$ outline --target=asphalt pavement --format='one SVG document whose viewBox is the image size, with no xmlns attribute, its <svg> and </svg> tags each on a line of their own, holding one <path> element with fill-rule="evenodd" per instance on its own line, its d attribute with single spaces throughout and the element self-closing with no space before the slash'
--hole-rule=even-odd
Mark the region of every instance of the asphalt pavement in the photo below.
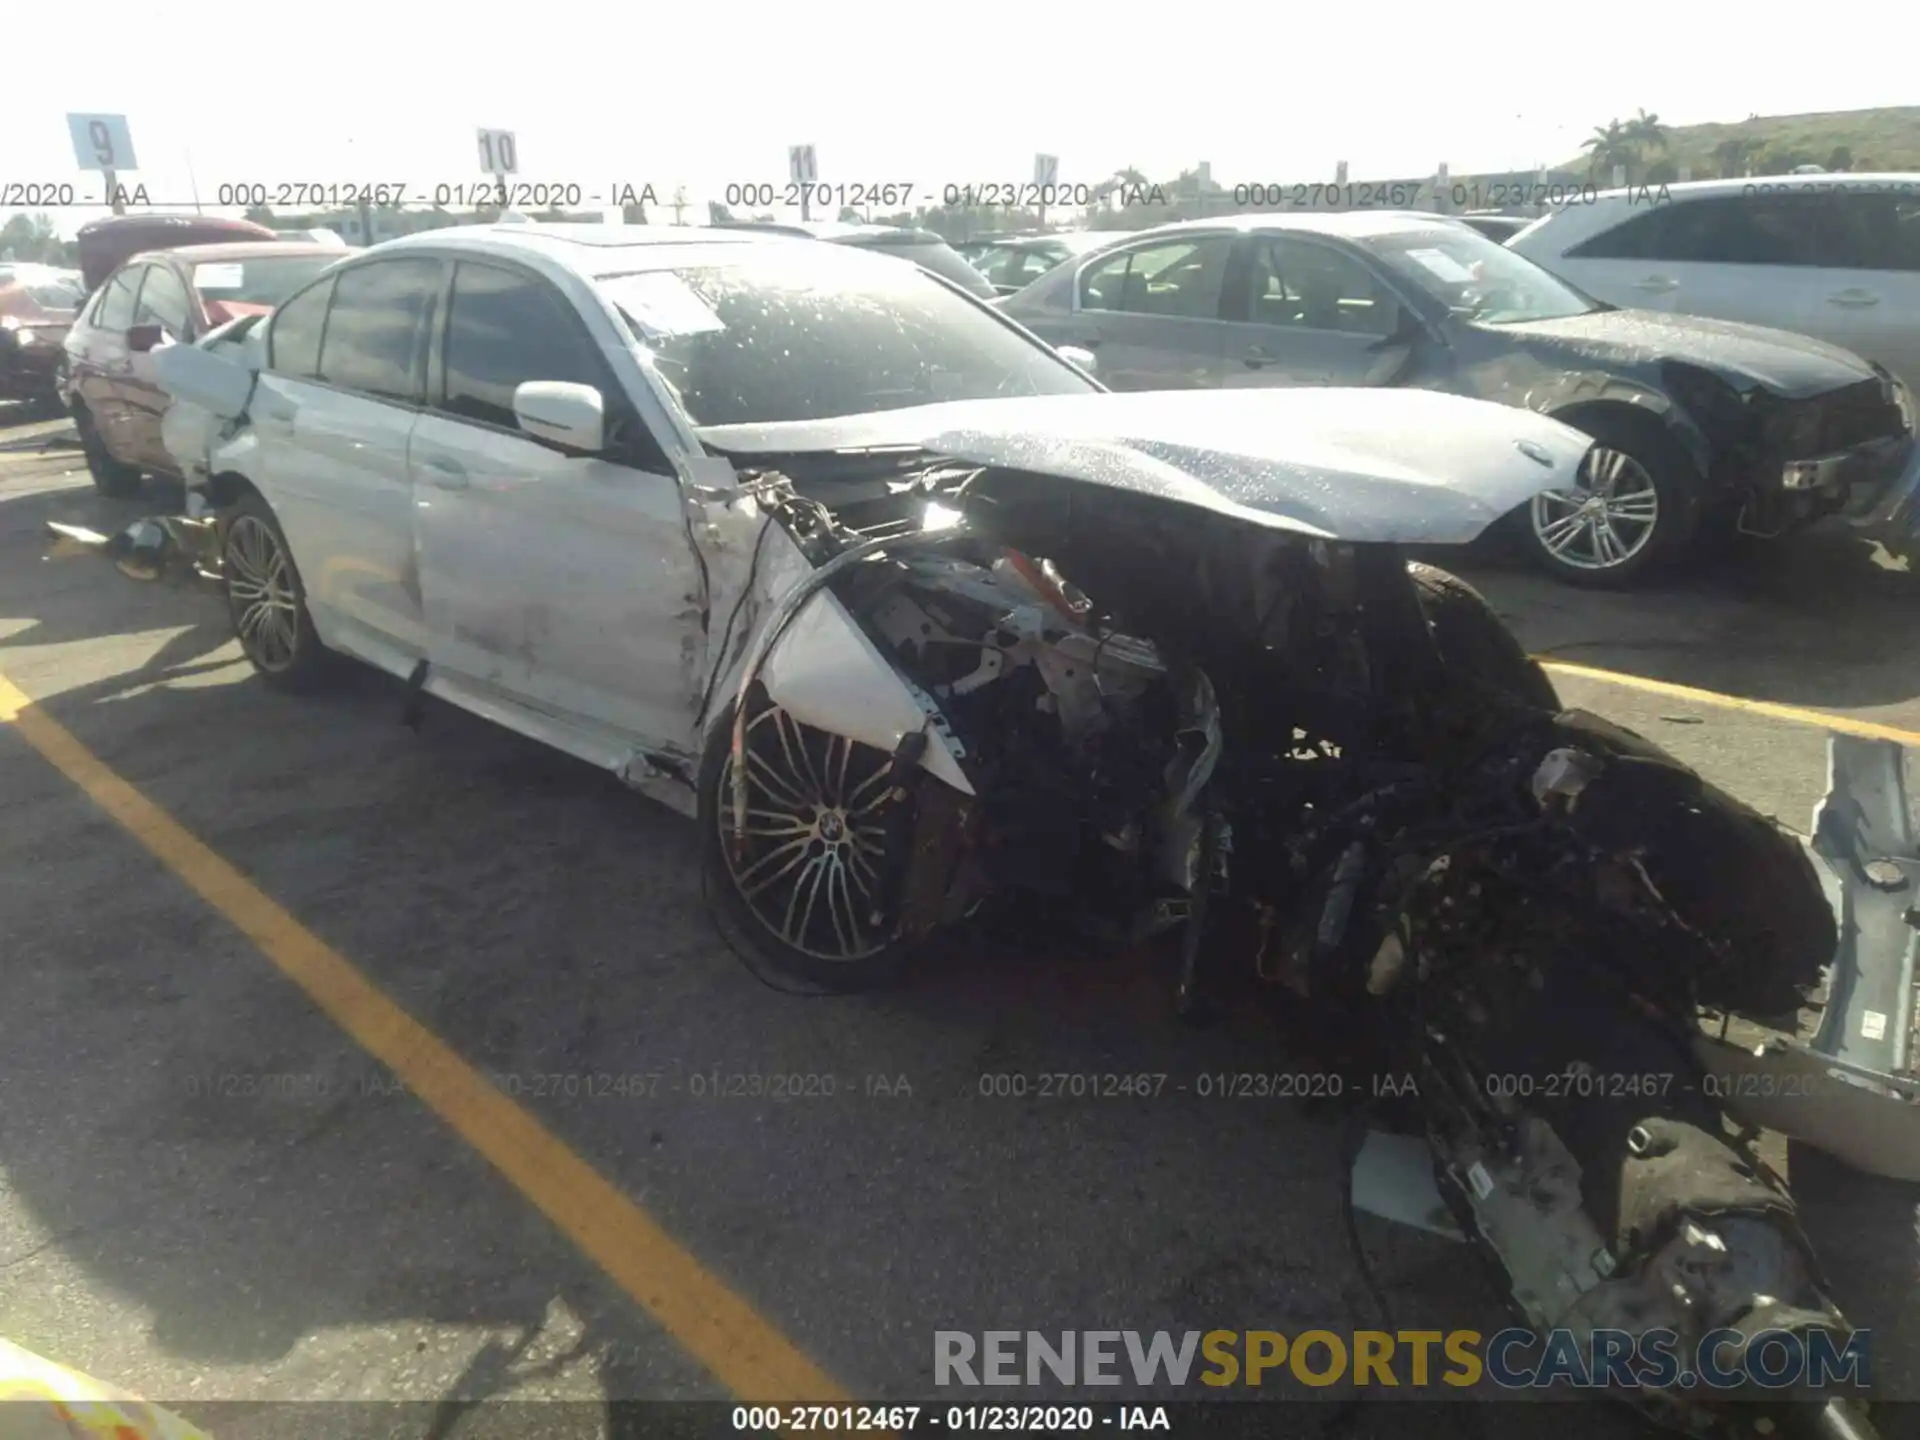
<svg viewBox="0 0 1920 1440">
<path fill-rule="evenodd" d="M 935 1330 L 1501 1328 L 1498 1298 L 1457 1245 L 1361 1218 L 1362 1251 L 1393 1312 L 1384 1326 L 1344 1228 L 1341 1123 L 1282 1101 L 1199 1099 L 1196 1076 L 1285 1068 L 1251 1020 L 1194 1030 L 1173 1019 L 1165 956 L 1103 954 L 1003 937 L 943 948 L 924 976 L 886 995 L 804 1000 L 762 986 L 723 947 L 704 915 L 687 822 L 589 768 L 439 704 L 409 731 L 398 684 L 359 670 L 310 700 L 272 694 L 252 679 L 212 593 L 131 582 L 92 557 L 47 557 L 47 519 L 113 529 L 156 505 L 97 498 L 76 455 L 17 425 L 0 436 L 0 867 L 0 1336 L 182 1411 L 218 1436 L 664 1435 L 674 1411 L 609 1407 L 607 1401 L 716 1402 L 805 1384 L 829 1399 L 928 1401 Z M 1720 783 L 1803 829 L 1824 786 L 1824 734 L 1802 709 L 1920 739 L 1920 580 L 1850 547 L 1810 543 L 1732 556 L 1646 596 L 1589 595 L 1477 558 L 1463 568 L 1555 671 L 1564 698 L 1649 734 Z M 1920 1311 L 1914 1193 L 1794 1158 L 1795 1185 L 1842 1304 L 1873 1332 L 1876 1388 L 1920 1401 Z M 992 1096 L 992 1076 L 1014 1074 L 1165 1074 L 1160 1096 L 1065 1101 Z M 1553 1409 L 1563 1440 L 1645 1433 L 1621 1413 L 1586 1403 Z M 1330 1410 L 1301 1403 L 1267 1433 L 1302 1433 Z M 732 1077 L 781 1077 L 798 1099 L 760 1095 Z M 510 1413 L 473 1404 L 498 1398 L 550 1404 Z"/>
</svg>

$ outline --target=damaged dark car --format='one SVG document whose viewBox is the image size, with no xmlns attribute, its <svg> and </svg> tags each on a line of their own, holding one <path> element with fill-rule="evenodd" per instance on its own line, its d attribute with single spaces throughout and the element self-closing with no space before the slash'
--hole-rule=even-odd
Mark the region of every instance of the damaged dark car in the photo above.
<svg viewBox="0 0 1920 1440">
<path fill-rule="evenodd" d="M 243 650 L 266 682 L 302 690 L 348 655 L 433 694 L 593 763 L 694 818 L 707 896 L 735 952 L 790 988 L 845 991 L 908 977 L 925 941 L 1004 907 L 1071 908 L 1104 934 L 1165 946 L 1171 1004 L 1196 1010 L 1245 983 L 1353 1070 L 1416 1078 L 1395 1121 L 1422 1153 L 1458 1227 L 1499 1267 L 1516 1312 L 1534 1327 L 1671 1329 L 1684 1345 L 1720 1333 L 1720 1368 L 1740 1378 L 1765 1336 L 1852 1333 L 1825 1285 L 1783 1180 L 1726 1127 L 1698 1044 L 1703 1006 L 1770 1020 L 1796 1009 L 1834 956 L 1834 917 L 1808 853 L 1795 838 L 1632 733 L 1571 710 L 1475 591 L 1403 547 L 1464 545 L 1543 491 L 1575 486 L 1592 441 L 1547 416 L 1439 393 L 1348 389 L 1250 395 L 1112 394 L 987 306 L 918 269 L 807 242 L 521 226 L 414 237 L 366 251 L 292 297 L 238 347 L 171 347 L 156 367 L 179 412 L 167 428 Z M 1640 1377 L 1619 1395 L 1688 1434 L 1872 1435 L 1855 1398 L 1661 1384 Z M 1487 1077 L 1518 1072 L 1588 1077 L 1548 1094 L 1510 1094 Z M 362 446 L 350 476 L 327 437 L 344 432 Z"/>
<path fill-rule="evenodd" d="M 1520 255 L 1446 217 L 1398 212 L 1250 216 L 1161 227 L 1038 281 L 1002 307 L 1050 342 L 1095 349 L 1104 381 L 1116 388 L 1411 387 L 1474 396 L 1559 417 L 1597 440 L 1579 487 L 1535 498 L 1509 524 L 1520 547 L 1557 578 L 1580 586 L 1627 587 L 1727 533 L 1776 538 L 1823 521 L 1910 554 L 1920 533 L 1920 453 L 1911 394 L 1890 372 L 1842 348 L 1785 331 L 1685 315 L 1618 309 L 1587 296 Z"/>
</svg>

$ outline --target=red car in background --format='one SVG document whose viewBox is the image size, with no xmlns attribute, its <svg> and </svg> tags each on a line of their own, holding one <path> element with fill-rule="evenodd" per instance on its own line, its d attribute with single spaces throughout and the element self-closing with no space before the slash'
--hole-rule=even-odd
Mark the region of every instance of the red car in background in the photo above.
<svg viewBox="0 0 1920 1440">
<path fill-rule="evenodd" d="M 86 295 L 80 272 L 36 264 L 0 264 L 0 400 L 54 401 L 59 396 L 57 379 L 64 339 Z"/>
<path fill-rule="evenodd" d="M 176 477 L 176 468 L 161 440 L 161 420 L 169 400 L 154 378 L 151 353 L 163 345 L 192 342 L 233 319 L 266 313 L 322 270 L 352 253 L 340 246 L 275 240 L 228 243 L 192 243 L 132 255 L 101 284 L 67 334 L 65 348 L 67 374 L 62 398 L 72 413 L 96 488 L 106 495 L 126 495 L 136 491 L 143 471 Z M 81 238 L 83 268 L 87 268 L 86 230 Z"/>
</svg>

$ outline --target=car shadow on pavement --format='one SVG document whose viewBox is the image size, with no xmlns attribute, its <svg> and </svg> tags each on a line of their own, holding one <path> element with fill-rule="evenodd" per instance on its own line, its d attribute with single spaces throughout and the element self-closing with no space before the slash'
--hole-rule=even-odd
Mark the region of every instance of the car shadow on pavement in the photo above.
<svg viewBox="0 0 1920 1440">
<path fill-rule="evenodd" d="M 871 995 L 803 1000 L 762 986 L 722 946 L 704 914 L 687 822 L 588 767 L 439 704 L 410 732 L 397 682 L 352 666 L 314 698 L 285 697 L 215 657 L 224 635 L 215 598 L 126 581 L 97 561 L 73 561 L 57 585 L 0 582 L 0 613 L 36 622 L 0 645 L 0 673 L 25 645 L 45 711 L 512 1094 L 862 1399 L 926 1399 L 935 1328 L 1499 1328 L 1498 1300 L 1444 1241 L 1362 1220 L 1366 1257 L 1396 1312 L 1383 1324 L 1345 1239 L 1341 1119 L 1280 1099 L 1222 1101 L 1203 1077 L 1308 1073 L 1250 1013 L 1199 1030 L 1174 1020 L 1166 953 L 1044 941 L 1005 927 L 954 937 L 903 987 Z M 483 1397 L 721 1398 L 714 1382 L 496 1173 L 339 1031 L 240 934 L 0 727 L 0 782 L 15 822 L 0 833 L 0 927 L 12 936 L 0 1020 L 0 1327 L 10 1338 L 168 1401 L 301 1396 L 422 1401 L 400 1429 L 378 1410 L 339 1434 L 480 1435 Z M 1842 1302 L 1869 1291 L 1895 1308 L 1857 1318 L 1887 1328 L 1901 1312 L 1874 1269 L 1915 1269 L 1911 1221 L 1831 1261 Z M 1100 1099 L 1045 1091 L 1047 1076 L 1163 1076 L 1152 1094 Z M 216 1437 L 292 1434 L 282 1413 L 237 1405 L 207 1412 Z M 732 1089 L 732 1076 L 832 1078 L 833 1095 L 784 1101 Z M 145 660 L 100 661 L 116 636 L 174 626 L 183 632 Z M 543 1076 L 654 1076 L 646 1092 L 572 1095 Z M 1580 1406 L 1559 1435 L 1624 1436 L 1639 1429 L 1614 1411 Z M 1879 1374 L 1919 1398 L 1910 1321 L 1899 1353 L 1878 1347 Z M 14 520 L 17 501 L 0 506 L 0 575 L 28 553 Z M 621 1436 L 660 1433 L 643 1412 L 612 1411 L 606 1427 Z"/>
</svg>

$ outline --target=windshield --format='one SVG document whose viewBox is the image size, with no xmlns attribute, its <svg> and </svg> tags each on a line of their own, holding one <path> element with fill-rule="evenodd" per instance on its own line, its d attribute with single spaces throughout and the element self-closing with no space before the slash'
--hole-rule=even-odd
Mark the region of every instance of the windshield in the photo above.
<svg viewBox="0 0 1920 1440">
<path fill-rule="evenodd" d="M 268 306 L 276 306 L 295 290 L 339 260 L 340 256 L 293 256 L 230 261 L 206 261 L 193 266 L 193 285 L 205 301 Z"/>
<path fill-rule="evenodd" d="M 1596 304 L 1524 257 L 1463 226 L 1373 237 L 1361 243 L 1395 274 L 1442 302 L 1455 315 L 1479 324 L 1500 325 L 1559 319 L 1594 312 Z"/>
<path fill-rule="evenodd" d="M 727 264 L 648 272 L 601 279 L 599 287 L 639 334 L 692 424 L 706 426 L 811 421 L 943 402 L 1012 396 L 1084 393 L 1097 388 L 1044 347 L 910 265 L 885 263 L 824 247 L 743 257 Z"/>
</svg>

